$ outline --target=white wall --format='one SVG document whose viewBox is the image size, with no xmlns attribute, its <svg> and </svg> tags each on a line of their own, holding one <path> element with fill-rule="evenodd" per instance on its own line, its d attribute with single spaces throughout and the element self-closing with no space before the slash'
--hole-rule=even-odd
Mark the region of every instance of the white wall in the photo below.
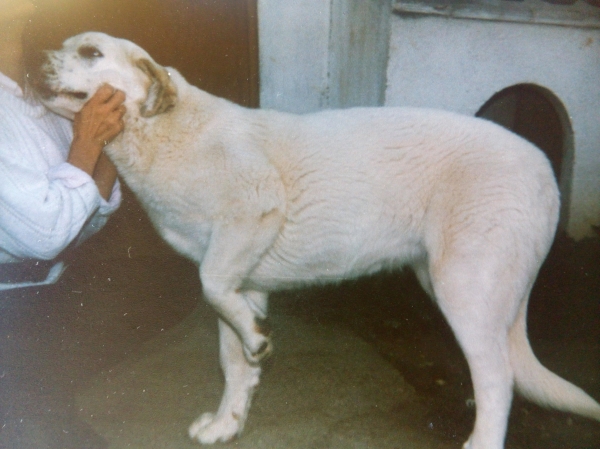
<svg viewBox="0 0 600 449">
<path fill-rule="evenodd" d="M 391 8 L 390 0 L 258 0 L 259 21 L 260 87 L 261 107 L 299 113 L 315 111 L 325 108 L 365 105 L 382 105 L 384 100 Z"/>
<path fill-rule="evenodd" d="M 259 31 L 260 85 L 260 107 L 300 113 L 315 111 L 327 106 L 329 45 L 330 2 L 322 0 L 258 0 Z"/>
<path fill-rule="evenodd" d="M 570 117 L 574 135 L 574 155 L 567 227 L 569 234 L 578 239 L 591 233 L 590 224 L 600 224 L 600 87 L 600 30 L 554 26 L 454 19 L 420 16 L 409 18 L 394 15 L 391 26 L 390 52 L 386 106 L 416 106 L 442 108 L 473 115 L 495 93 L 507 87 L 522 83 L 532 83 L 547 88 L 563 103 Z"/>
</svg>

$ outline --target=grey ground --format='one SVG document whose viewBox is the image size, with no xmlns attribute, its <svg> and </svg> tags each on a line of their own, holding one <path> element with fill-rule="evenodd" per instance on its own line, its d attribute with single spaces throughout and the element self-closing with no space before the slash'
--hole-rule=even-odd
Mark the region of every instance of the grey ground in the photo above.
<svg viewBox="0 0 600 449">
<path fill-rule="evenodd" d="M 229 446 L 239 448 L 324 448 L 423 448 L 444 447 L 425 429 L 411 428 L 410 424 L 415 392 L 390 365 L 386 362 L 366 343 L 344 328 L 304 322 L 296 316 L 276 315 L 273 323 L 277 337 L 277 353 L 266 366 L 262 387 L 256 398 L 243 436 Z M 216 410 L 223 384 L 217 364 L 217 344 L 213 315 L 200 306 L 189 317 L 172 329 L 143 345 L 133 357 L 99 374 L 78 393 L 77 401 L 86 420 L 109 441 L 111 448 L 190 448 L 197 447 L 186 435 L 187 424 L 200 412 Z M 394 410 L 402 404 L 406 408 L 403 414 Z"/>
<path fill-rule="evenodd" d="M 275 353 L 267 364 L 242 438 L 218 448 L 286 449 L 357 448 L 366 449 L 459 448 L 468 435 L 474 415 L 467 367 L 448 328 L 409 274 L 392 274 L 337 286 L 276 295 L 272 300 Z M 176 256 L 138 257 L 73 265 L 59 286 L 34 304 L 4 305 L 2 331 L 22 340 L 24 381 L 31 388 L 12 402 L 12 413 L 30 417 L 32 406 L 41 417 L 49 417 L 64 405 L 90 427 L 80 435 L 78 449 L 123 448 L 198 448 L 187 436 L 187 426 L 202 412 L 216 410 L 224 384 L 218 367 L 216 315 L 203 304 L 195 267 Z M 566 240 L 557 245 L 536 286 L 530 309 L 530 332 L 535 352 L 548 367 L 580 385 L 596 398 L 600 397 L 600 307 L 600 243 L 597 238 L 578 245 Z M 517 398 L 513 409 L 507 441 L 507 449 L 592 449 L 600 447 L 600 425 L 562 413 L 546 411 Z M 1 443 L 3 431 L 7 437 L 9 426 L 0 430 L 0 447 L 12 449 L 20 446 Z M 50 441 L 41 431 L 39 449 L 47 448 Z M 65 425 L 64 441 L 76 434 Z"/>
</svg>

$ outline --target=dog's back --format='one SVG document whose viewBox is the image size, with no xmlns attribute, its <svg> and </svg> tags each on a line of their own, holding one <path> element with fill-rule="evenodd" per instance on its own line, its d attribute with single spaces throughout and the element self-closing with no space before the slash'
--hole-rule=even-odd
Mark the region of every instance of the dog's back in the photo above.
<svg viewBox="0 0 600 449">
<path fill-rule="evenodd" d="M 453 239 L 466 239 L 463 244 L 469 246 L 491 244 L 503 252 L 508 247 L 525 244 L 535 246 L 536 259 L 543 258 L 551 243 L 558 215 L 559 202 L 558 191 L 550 165 L 543 153 L 531 144 L 490 122 L 439 111 L 402 108 L 359 108 L 345 111 L 330 111 L 299 117 L 266 113 L 264 120 L 270 122 L 263 140 L 255 147 L 265 148 L 268 158 L 278 169 L 287 195 L 286 213 L 287 219 L 279 238 L 253 274 L 263 282 L 269 278 L 273 288 L 280 283 L 322 281 L 350 278 L 388 268 L 394 268 L 438 253 Z"/>
</svg>

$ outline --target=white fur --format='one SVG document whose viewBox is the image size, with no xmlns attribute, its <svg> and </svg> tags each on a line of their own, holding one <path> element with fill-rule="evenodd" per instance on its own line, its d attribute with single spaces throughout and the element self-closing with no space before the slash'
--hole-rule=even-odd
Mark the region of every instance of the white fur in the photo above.
<svg viewBox="0 0 600 449">
<path fill-rule="evenodd" d="M 265 317 L 269 291 L 346 279 L 409 265 L 447 318 L 470 365 L 478 416 L 465 449 L 502 449 L 514 386 L 535 401 L 600 420 L 600 406 L 584 392 L 543 368 L 533 355 L 526 336 L 526 307 L 530 289 L 553 240 L 559 209 L 559 194 L 551 168 L 543 153 L 524 140 L 487 121 L 441 111 L 400 108 L 370 108 L 327 111 L 303 116 L 243 108 L 190 86 L 175 70 L 162 68 L 134 44 L 97 33 L 88 33 L 66 40 L 63 49 L 51 54 L 46 83 L 55 91 L 83 91 L 91 94 L 105 81 L 127 93 L 126 131 L 105 149 L 147 211 L 157 230 L 175 249 L 198 264 L 206 299 L 220 313 L 221 361 L 226 381 L 225 393 L 218 413 L 202 415 L 190 428 L 190 436 L 202 443 L 225 442 L 241 432 L 260 373 L 259 361 L 271 351 L 270 339 L 259 320 Z M 60 95 L 46 100 L 48 106 L 71 117 L 84 102 Z M 82 44 L 97 46 L 105 56 L 91 62 L 76 55 Z M 139 59 L 151 61 L 152 74 L 140 69 Z M 155 108 L 159 112 L 142 118 L 142 112 Z"/>
</svg>

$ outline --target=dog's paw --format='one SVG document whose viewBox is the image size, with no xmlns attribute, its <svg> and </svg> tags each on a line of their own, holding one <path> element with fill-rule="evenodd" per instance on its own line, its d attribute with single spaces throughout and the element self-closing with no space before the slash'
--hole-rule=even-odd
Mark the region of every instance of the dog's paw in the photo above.
<svg viewBox="0 0 600 449">
<path fill-rule="evenodd" d="M 240 426 L 240 417 L 236 417 L 234 413 L 222 415 L 216 415 L 212 413 L 204 413 L 190 426 L 188 431 L 190 438 L 203 444 L 213 444 L 217 442 L 228 442 L 237 437 L 242 430 Z"/>
</svg>

